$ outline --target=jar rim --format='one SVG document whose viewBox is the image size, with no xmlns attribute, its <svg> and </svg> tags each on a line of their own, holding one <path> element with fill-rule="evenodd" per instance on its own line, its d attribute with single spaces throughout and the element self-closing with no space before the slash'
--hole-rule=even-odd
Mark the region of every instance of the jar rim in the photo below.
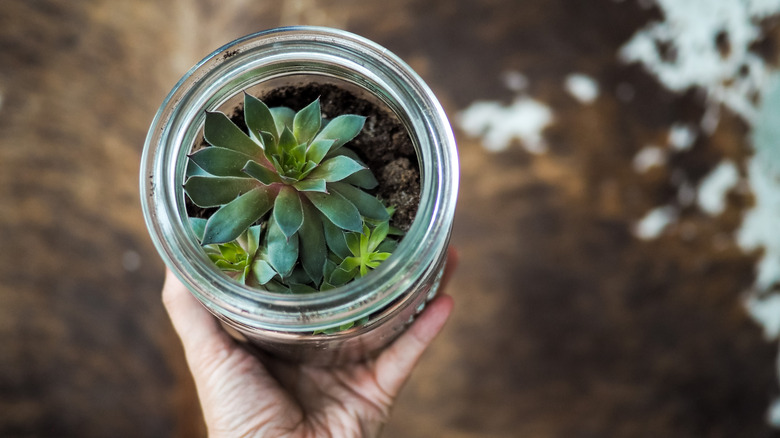
<svg viewBox="0 0 780 438">
<path fill-rule="evenodd" d="M 335 326 L 373 313 L 396 300 L 446 252 L 456 200 L 458 183 L 458 165 L 454 137 L 444 111 L 430 89 L 418 75 L 398 57 L 374 42 L 343 30 L 310 26 L 295 26 L 267 30 L 245 36 L 227 44 L 208 55 L 182 77 L 162 103 L 151 125 L 144 147 L 141 170 L 141 198 L 144 217 L 154 243 L 165 263 L 202 303 L 214 313 L 250 326 L 282 331 L 315 331 Z M 246 286 L 232 280 L 208 264 L 189 227 L 185 226 L 186 214 L 182 218 L 183 196 L 181 184 L 182 153 L 187 154 L 191 145 L 182 140 L 202 126 L 202 115 L 205 109 L 211 110 L 232 96 L 247 81 L 267 80 L 270 73 L 277 74 L 282 61 L 314 68 L 343 68 L 354 81 L 363 81 L 381 92 L 405 118 L 421 164 L 421 198 L 417 216 L 393 255 L 367 276 L 330 291 L 302 295 L 274 293 Z"/>
</svg>

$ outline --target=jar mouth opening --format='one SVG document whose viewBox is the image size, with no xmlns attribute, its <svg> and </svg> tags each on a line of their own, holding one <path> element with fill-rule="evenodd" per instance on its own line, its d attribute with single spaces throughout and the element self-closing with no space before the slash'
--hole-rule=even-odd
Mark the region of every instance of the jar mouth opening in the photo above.
<svg viewBox="0 0 780 438">
<path fill-rule="evenodd" d="M 406 64 L 383 48 L 367 40 L 340 30 L 315 27 L 292 27 L 260 32 L 232 42 L 209 55 L 182 78 L 163 103 L 149 131 L 142 161 L 142 204 L 146 221 L 154 242 L 167 265 L 202 302 L 214 312 L 242 322 L 298 330 L 332 324 L 344 318 L 360 318 L 376 311 L 399 297 L 446 249 L 457 190 L 457 158 L 453 136 L 443 111 L 430 90 Z M 333 290 L 302 295 L 283 294 L 246 286 L 227 277 L 214 266 L 202 250 L 188 223 L 182 187 L 187 155 L 202 129 L 206 112 L 222 108 L 247 90 L 303 76 L 338 82 L 363 91 L 391 110 L 405 126 L 417 153 L 420 171 L 420 204 L 415 218 L 393 255 L 368 275 Z"/>
</svg>

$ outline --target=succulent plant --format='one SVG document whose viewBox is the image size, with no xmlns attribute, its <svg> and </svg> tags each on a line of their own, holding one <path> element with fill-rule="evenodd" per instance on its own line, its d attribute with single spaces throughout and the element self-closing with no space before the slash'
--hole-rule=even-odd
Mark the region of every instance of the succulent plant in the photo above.
<svg viewBox="0 0 780 438">
<path fill-rule="evenodd" d="M 377 227 L 370 231 L 365 221 L 381 222 L 389 220 L 389 213 L 378 199 L 364 191 L 376 187 L 377 181 L 355 153 L 343 145 L 358 135 L 366 119 L 356 115 L 342 115 L 329 120 L 322 118 L 318 99 L 296 113 L 288 107 L 268 108 L 261 100 L 244 93 L 244 119 L 248 132 L 243 131 L 223 113 L 207 111 L 203 136 L 210 145 L 191 154 L 184 190 L 191 201 L 199 207 L 219 207 L 203 225 L 199 238 L 210 257 L 224 270 L 235 268 L 243 281 L 250 281 L 249 273 L 254 272 L 252 280 L 273 287 L 275 277 L 284 280 L 281 285 L 290 289 L 332 286 L 324 276 L 334 262 L 328 256 L 333 253 L 342 255 L 339 269 L 350 272 L 353 264 L 358 267 L 353 277 L 373 267 L 385 255 L 356 254 L 350 249 L 363 249 L 358 243 L 365 232 L 383 234 Z M 243 239 L 257 239 L 257 248 L 239 243 Z"/>
<path fill-rule="evenodd" d="M 224 243 L 204 245 L 204 250 L 213 263 L 221 270 L 238 281 L 244 283 L 249 282 L 251 274 L 260 275 L 263 271 L 262 266 L 256 266 L 261 260 L 257 259 L 260 236 L 262 229 L 261 224 L 250 227 L 239 236 L 235 241 Z M 190 223 L 198 239 L 202 240 L 207 220 L 200 218 L 190 218 Z"/>
<path fill-rule="evenodd" d="M 390 230 L 389 220 L 379 222 L 372 228 L 365 224 L 361 233 L 349 232 L 344 234 L 347 251 L 340 251 L 343 255 L 339 264 L 331 269 L 329 269 L 328 284 L 335 287 L 346 283 L 356 277 L 360 278 L 368 274 L 369 270 L 377 268 L 381 262 L 388 258 L 397 245 L 395 240 L 387 238 Z"/>
</svg>

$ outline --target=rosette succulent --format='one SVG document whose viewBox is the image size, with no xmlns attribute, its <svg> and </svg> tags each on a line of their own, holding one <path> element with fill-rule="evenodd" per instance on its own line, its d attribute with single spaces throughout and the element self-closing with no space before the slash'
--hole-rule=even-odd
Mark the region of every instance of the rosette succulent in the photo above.
<svg viewBox="0 0 780 438">
<path fill-rule="evenodd" d="M 386 223 L 391 216 L 380 200 L 366 192 L 378 185 L 375 177 L 353 151 L 343 146 L 361 131 L 366 118 L 356 115 L 342 115 L 328 120 L 321 116 L 319 98 L 298 112 L 286 107 L 269 108 L 261 100 L 244 93 L 245 131 L 220 112 L 206 112 L 204 138 L 209 145 L 191 154 L 184 190 L 192 203 L 200 207 L 220 207 L 204 222 L 197 222 L 198 236 L 210 257 L 224 271 L 235 270 L 242 281 L 255 281 L 272 289 L 277 285 L 294 291 L 332 287 L 335 259 L 339 269 L 355 276 L 383 260 L 386 256 L 345 253 L 343 248 L 363 250 L 352 242 L 367 233 L 372 253 L 378 246 L 373 243 L 383 232 L 382 226 L 369 227 L 367 223 Z"/>
<path fill-rule="evenodd" d="M 259 240 L 262 228 L 259 224 L 250 227 L 235 240 L 231 242 L 216 244 L 204 245 L 204 250 L 212 262 L 221 270 L 231 277 L 242 283 L 248 283 L 251 274 L 259 275 L 263 269 L 256 264 L 261 261 L 257 258 L 259 246 Z M 207 220 L 200 218 L 190 218 L 190 223 L 198 239 L 202 240 Z"/>
</svg>

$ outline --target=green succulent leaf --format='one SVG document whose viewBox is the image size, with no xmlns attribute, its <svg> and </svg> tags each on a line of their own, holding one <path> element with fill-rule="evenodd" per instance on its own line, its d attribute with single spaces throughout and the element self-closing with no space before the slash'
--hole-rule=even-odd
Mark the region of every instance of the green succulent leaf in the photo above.
<svg viewBox="0 0 780 438">
<path fill-rule="evenodd" d="M 371 171 L 367 169 L 356 172 L 343 180 L 342 182 L 348 183 L 357 187 L 368 190 L 374 189 L 378 186 L 378 182 Z"/>
<path fill-rule="evenodd" d="M 352 321 L 343 324 L 337 327 L 333 327 L 321 330 L 317 330 L 312 334 L 334 334 L 348 329 L 353 327 L 356 323 Z"/>
<path fill-rule="evenodd" d="M 290 289 L 292 293 L 299 294 L 304 294 L 317 292 L 317 290 L 312 287 L 305 284 L 295 283 L 290 283 Z"/>
<path fill-rule="evenodd" d="M 206 225 L 201 243 L 203 245 L 228 242 L 236 239 L 250 226 L 267 212 L 272 207 L 272 199 L 268 192 L 262 187 L 258 187 L 244 194 L 217 210 L 209 219 Z"/>
<path fill-rule="evenodd" d="M 354 115 L 342 115 L 333 119 L 315 136 L 314 140 L 332 139 L 336 140 L 330 149 L 330 152 L 334 152 L 340 148 L 346 143 L 354 138 L 363 128 L 366 118 L 362 116 Z"/>
<path fill-rule="evenodd" d="M 291 293 L 290 289 L 279 281 L 275 280 L 271 280 L 266 284 L 264 286 L 265 289 L 272 292 L 283 294 L 289 294 Z"/>
<path fill-rule="evenodd" d="M 288 239 L 279 227 L 272 215 L 268 223 L 268 228 L 266 234 L 266 246 L 268 250 L 268 261 L 274 269 L 282 278 L 286 277 L 291 273 L 299 255 L 299 241 L 297 233 Z"/>
<path fill-rule="evenodd" d="M 262 285 L 266 284 L 274 278 L 277 274 L 273 267 L 266 261 L 261 259 L 253 261 L 252 268 L 252 272 L 257 281 Z"/>
<path fill-rule="evenodd" d="M 368 239 L 367 246 L 367 253 L 374 253 L 382 242 L 386 239 L 389 229 L 389 222 L 382 222 L 376 227 L 372 230 Z"/>
<path fill-rule="evenodd" d="M 307 144 L 303 143 L 298 145 L 290 150 L 290 154 L 293 159 L 292 163 L 297 167 L 306 163 L 305 159 L 306 149 L 306 145 Z M 301 166 L 301 170 L 304 168 Z"/>
<path fill-rule="evenodd" d="M 204 128 L 204 137 L 210 145 L 228 149 L 251 156 L 256 156 L 262 153 L 262 148 L 229 119 L 225 114 L 218 112 L 206 112 L 206 118 Z"/>
<path fill-rule="evenodd" d="M 322 220 L 323 228 L 325 232 L 325 236 L 328 247 L 339 259 L 343 259 L 351 255 L 351 253 L 347 245 L 345 237 L 345 232 L 328 220 Z"/>
<path fill-rule="evenodd" d="M 391 253 L 387 252 L 375 252 L 370 255 L 367 265 L 373 269 L 374 268 L 378 267 L 379 263 L 380 262 L 385 260 L 391 256 Z"/>
<path fill-rule="evenodd" d="M 346 243 L 352 255 L 356 257 L 360 256 L 361 252 L 360 241 L 361 233 L 345 233 L 345 237 Z"/>
<path fill-rule="evenodd" d="M 321 115 L 319 97 L 300 111 L 294 116 L 293 125 L 293 132 L 299 143 L 308 144 L 314 137 L 320 129 L 321 123 Z"/>
<path fill-rule="evenodd" d="M 337 267 L 330 276 L 329 281 L 330 284 L 337 287 L 345 284 L 355 278 L 358 273 L 358 268 L 347 271 L 340 267 Z"/>
<path fill-rule="evenodd" d="M 351 255 L 344 258 L 338 267 L 342 270 L 350 272 L 354 270 L 357 271 L 357 276 L 362 277 L 368 274 L 369 270 L 377 268 L 383 261 L 390 257 L 391 253 L 378 250 L 382 247 L 391 247 L 384 242 L 395 242 L 390 239 L 386 239 L 389 231 L 389 221 L 379 222 L 373 229 L 364 224 L 362 233 L 345 233 L 345 239 Z"/>
<path fill-rule="evenodd" d="M 283 175 L 280 175 L 282 182 L 288 185 L 292 185 L 298 182 L 299 182 L 297 178 L 288 177 Z"/>
<path fill-rule="evenodd" d="M 287 107 L 275 107 L 270 109 L 273 116 L 275 124 L 276 133 L 275 137 L 279 138 L 285 127 L 292 129 L 295 112 L 291 109 Z"/>
<path fill-rule="evenodd" d="M 317 163 L 316 163 L 312 161 L 308 161 L 303 167 L 301 171 L 301 176 L 300 174 L 299 180 L 302 180 L 306 178 L 310 173 L 312 171 L 317 167 Z"/>
<path fill-rule="evenodd" d="M 299 191 L 311 191 L 316 192 L 327 193 L 327 186 L 324 180 L 320 179 L 308 179 L 296 182 L 292 185 Z"/>
<path fill-rule="evenodd" d="M 360 236 L 360 253 L 363 258 L 366 258 L 371 251 L 369 249 L 369 240 L 371 235 L 371 231 L 365 223 L 363 227 L 363 232 Z"/>
<path fill-rule="evenodd" d="M 317 209 L 334 224 L 339 227 L 346 230 L 360 232 L 362 229 L 362 220 L 358 209 L 349 201 L 338 193 L 332 193 L 328 194 L 316 192 L 310 192 L 302 192 Z"/>
<path fill-rule="evenodd" d="M 276 128 L 274 118 L 269 108 L 262 101 L 251 95 L 244 93 L 244 118 L 251 135 L 255 138 L 262 139 L 265 146 L 266 141 L 261 134 L 262 132 L 271 133 L 276 132 Z"/>
<path fill-rule="evenodd" d="M 229 271 L 238 272 L 243 271 L 244 267 L 243 266 L 239 266 L 224 259 L 220 259 L 215 261 L 215 265 L 222 271 Z"/>
<path fill-rule="evenodd" d="M 188 178 L 192 176 L 208 176 L 210 175 L 206 172 L 195 163 L 191 160 L 188 160 L 187 163 L 185 173 L 185 177 Z"/>
<path fill-rule="evenodd" d="M 398 242 L 392 239 L 386 239 L 376 248 L 376 252 L 378 252 L 393 253 L 397 247 L 398 246 Z"/>
<path fill-rule="evenodd" d="M 248 228 L 246 232 L 242 233 L 238 240 L 239 245 L 246 251 L 250 258 L 255 256 L 259 247 L 259 243 L 262 230 L 262 225 L 256 225 Z"/>
<path fill-rule="evenodd" d="M 319 291 L 322 292 L 334 289 L 337 287 L 331 284 L 327 281 L 323 280 L 323 281 L 320 286 Z M 313 333 L 316 334 L 317 334 L 317 332 Z"/>
<path fill-rule="evenodd" d="M 338 267 L 346 271 L 351 271 L 357 268 L 361 265 L 360 260 L 359 258 L 355 257 L 347 257 Z"/>
<path fill-rule="evenodd" d="M 323 179 L 327 182 L 332 182 L 339 181 L 361 170 L 365 170 L 365 167 L 351 158 L 344 156 L 337 156 L 323 162 L 308 175 L 312 178 Z"/>
<path fill-rule="evenodd" d="M 303 209 L 303 224 L 299 231 L 300 239 L 300 257 L 302 266 L 311 279 L 315 284 L 319 285 L 323 277 L 323 270 L 327 255 L 326 243 L 323 226 L 318 213 L 308 202 L 302 203 Z"/>
<path fill-rule="evenodd" d="M 237 279 L 237 281 L 241 282 L 242 284 L 246 284 L 249 275 L 251 270 L 251 265 L 247 264 L 241 272 L 241 273 Z"/>
<path fill-rule="evenodd" d="M 194 234 L 198 240 L 202 240 L 206 225 L 207 219 L 193 217 L 189 217 L 189 222 Z"/>
<path fill-rule="evenodd" d="M 244 165 L 253 158 L 245 154 L 221 147 L 213 146 L 201 149 L 189 156 L 190 160 L 197 164 L 201 169 L 210 174 L 217 176 L 245 176 L 241 171 Z"/>
<path fill-rule="evenodd" d="M 254 161 L 247 161 L 242 170 L 244 174 L 250 176 L 264 185 L 268 185 L 282 182 L 282 181 L 277 172 L 266 167 Z"/>
<path fill-rule="evenodd" d="M 331 139 L 322 139 L 313 141 L 309 146 L 306 153 L 306 159 L 315 163 L 315 164 L 319 164 L 325 156 L 329 151 L 335 142 L 335 140 Z"/>
<path fill-rule="evenodd" d="M 259 134 L 261 141 L 263 145 L 265 155 L 268 159 L 275 154 L 279 153 L 278 147 L 278 143 L 275 136 L 270 132 L 261 131 Z"/>
<path fill-rule="evenodd" d="M 269 159 L 272 164 L 277 172 L 284 181 L 284 177 L 285 178 L 283 174 L 284 172 L 284 168 L 282 167 L 282 163 L 280 163 L 276 156 L 271 156 Z"/>
<path fill-rule="evenodd" d="M 289 284 L 295 283 L 302 284 L 309 283 L 312 281 L 308 273 L 298 263 L 288 277 L 284 280 Z M 301 242 L 299 239 L 299 260 L 300 258 Z"/>
<path fill-rule="evenodd" d="M 299 145 L 298 144 L 295 137 L 292 131 L 288 127 L 284 127 L 280 136 L 279 143 L 280 153 L 284 163 L 285 157 L 289 156 L 290 152 L 294 148 Z"/>
<path fill-rule="evenodd" d="M 218 248 L 224 260 L 228 261 L 232 263 L 237 263 L 242 261 L 241 256 L 243 255 L 245 256 L 245 251 L 240 246 L 233 242 L 218 245 Z M 243 260 L 245 260 L 244 256 Z"/>
<path fill-rule="evenodd" d="M 282 157 L 281 164 L 285 175 L 297 181 L 298 179 L 297 177 L 298 175 L 296 167 L 297 162 L 296 161 L 292 154 L 292 150 L 283 150 L 281 157 Z"/>
<path fill-rule="evenodd" d="M 299 230 L 304 221 L 303 209 L 300 197 L 294 188 L 287 186 L 283 186 L 275 200 L 273 211 L 273 215 L 277 224 L 283 233 L 288 239 Z"/>
<path fill-rule="evenodd" d="M 388 234 L 396 236 L 403 236 L 405 233 L 405 231 L 393 226 L 391 226 Z"/>
<path fill-rule="evenodd" d="M 343 181 L 361 188 L 369 190 L 378 186 L 378 182 L 372 172 L 367 168 L 354 173 L 343 180 Z M 348 157 L 365 166 L 365 165 L 355 152 L 347 147 L 341 147 L 336 153 L 331 155 L 336 156 L 343 155 Z"/>
<path fill-rule="evenodd" d="M 383 221 L 388 220 L 390 216 L 382 203 L 375 197 L 353 186 L 343 182 L 336 182 L 329 184 L 329 189 L 343 196 L 356 206 L 362 216 L 372 219 Z"/>
<path fill-rule="evenodd" d="M 201 176 L 193 176 L 188 179 L 184 185 L 185 192 L 193 203 L 200 207 L 212 207 L 226 204 L 237 198 L 240 194 L 245 193 L 254 188 L 259 184 L 251 178 L 227 177 Z"/>
</svg>

